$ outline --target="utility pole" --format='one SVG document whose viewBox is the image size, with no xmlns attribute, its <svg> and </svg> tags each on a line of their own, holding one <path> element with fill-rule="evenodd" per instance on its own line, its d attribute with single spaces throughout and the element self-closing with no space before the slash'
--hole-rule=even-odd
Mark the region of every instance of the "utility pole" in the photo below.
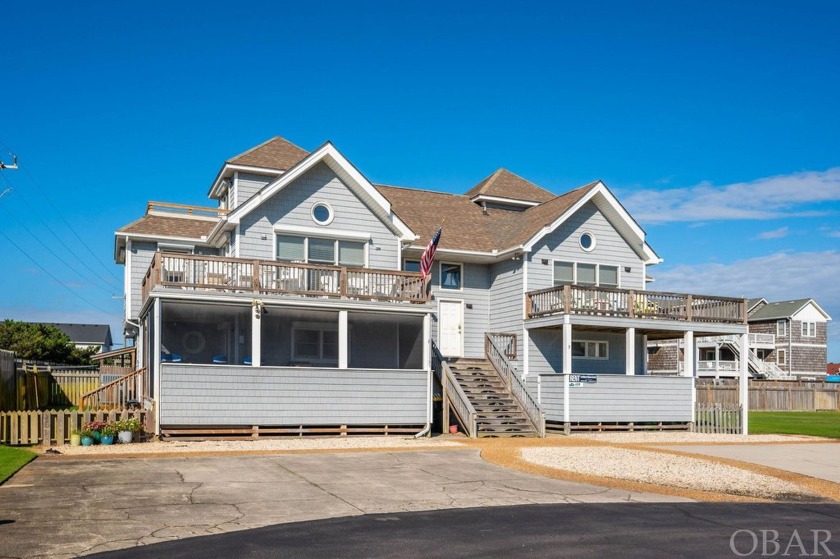
<svg viewBox="0 0 840 559">
<path fill-rule="evenodd" d="M 14 170 L 18 169 L 17 159 L 16 155 L 12 154 L 13 160 L 12 164 L 5 164 L 1 159 L 0 162 L 0 170 L 6 170 L 4 169 Z"/>
</svg>

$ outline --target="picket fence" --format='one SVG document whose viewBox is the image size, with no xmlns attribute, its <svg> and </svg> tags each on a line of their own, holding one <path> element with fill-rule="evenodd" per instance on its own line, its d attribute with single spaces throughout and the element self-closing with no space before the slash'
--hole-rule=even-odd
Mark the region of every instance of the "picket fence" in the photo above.
<svg viewBox="0 0 840 559">
<path fill-rule="evenodd" d="M 148 410 L 133 410 L 124 409 L 118 410 L 77 411 L 57 410 L 21 411 L 0 412 L 0 444 L 13 446 L 20 445 L 34 445 L 41 444 L 49 446 L 68 444 L 73 430 L 80 429 L 87 423 L 93 421 L 112 421 L 133 417 L 140 419 L 146 433 L 154 433 L 153 412 Z"/>
<path fill-rule="evenodd" d="M 724 434 L 739 434 L 742 432 L 741 427 L 741 417 L 742 409 L 740 405 L 736 404 L 713 403 L 711 404 L 697 403 L 695 409 L 695 421 L 692 431 L 701 433 Z"/>
</svg>

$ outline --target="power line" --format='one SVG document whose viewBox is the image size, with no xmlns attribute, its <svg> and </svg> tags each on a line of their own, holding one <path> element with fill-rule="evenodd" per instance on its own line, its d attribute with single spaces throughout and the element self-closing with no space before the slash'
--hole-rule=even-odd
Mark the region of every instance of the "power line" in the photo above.
<svg viewBox="0 0 840 559">
<path fill-rule="evenodd" d="M 104 283 L 99 283 L 94 272 L 93 280 L 68 263 L 37 235 L 33 232 L 24 224 L 14 216 L 10 211 L 6 213 L 22 228 L 28 233 L 50 253 L 59 261 L 75 273 L 87 281 L 89 281 L 110 294 L 112 291 L 112 287 Z"/>
<path fill-rule="evenodd" d="M 29 203 L 24 196 L 21 195 L 19 189 L 15 189 L 18 193 L 18 197 L 26 206 L 30 211 L 70 254 L 81 264 L 83 268 L 89 271 L 94 277 L 98 277 L 97 273 L 91 269 L 87 263 L 72 249 L 64 242 L 63 238 L 56 233 L 53 229 Z M 0 173 L 0 177 L 4 179 L 7 184 L 14 189 L 14 185 L 5 177 L 3 173 Z M 106 289 L 110 291 L 114 289 L 115 285 L 109 285 Z M 45 244 L 36 236 L 30 232 L 40 243 Z M 62 260 L 69 267 L 75 271 L 71 266 Z M 78 274 L 83 277 L 88 278 L 82 274 Z"/>
<path fill-rule="evenodd" d="M 53 203 L 45 194 L 44 190 L 29 171 L 27 166 L 19 166 L 41 192 L 42 195 L 52 207 L 56 214 L 71 231 L 78 240 L 109 274 L 121 285 L 121 280 L 114 273 L 112 269 L 108 267 L 80 236 L 72 225 L 65 219 L 63 215 Z"/>
<path fill-rule="evenodd" d="M 0 235 L 25 256 L 34 264 L 46 274 L 82 301 L 88 305 L 99 311 L 112 316 L 122 316 L 117 313 L 106 310 L 92 303 L 83 297 L 73 289 L 57 278 L 40 264 L 4 233 L 0 230 Z"/>
</svg>

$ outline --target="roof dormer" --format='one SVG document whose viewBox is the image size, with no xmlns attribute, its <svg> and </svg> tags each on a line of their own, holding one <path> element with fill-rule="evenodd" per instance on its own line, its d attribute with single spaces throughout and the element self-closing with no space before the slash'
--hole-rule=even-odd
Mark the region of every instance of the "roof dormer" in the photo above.
<svg viewBox="0 0 840 559">
<path fill-rule="evenodd" d="M 464 194 L 473 202 L 485 207 L 515 211 L 521 211 L 555 198 L 554 194 L 504 169 L 500 168 Z"/>
</svg>

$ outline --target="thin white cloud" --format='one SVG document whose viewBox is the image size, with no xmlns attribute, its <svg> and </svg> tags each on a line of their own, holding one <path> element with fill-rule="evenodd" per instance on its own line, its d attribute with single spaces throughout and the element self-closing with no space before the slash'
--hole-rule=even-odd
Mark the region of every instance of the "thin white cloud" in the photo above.
<svg viewBox="0 0 840 559">
<path fill-rule="evenodd" d="M 658 272 L 655 267 L 650 270 L 656 281 L 648 286 L 651 290 L 742 297 L 764 297 L 771 301 L 813 298 L 834 320 L 829 323 L 829 353 L 836 361 L 840 356 L 840 327 L 834 323 L 840 320 L 840 251 L 831 250 L 820 252 L 784 252 L 736 261 L 729 264 L 712 263 L 681 265 Z"/>
<path fill-rule="evenodd" d="M 763 232 L 756 235 L 755 239 L 762 240 L 767 240 L 778 239 L 786 237 L 790 233 L 789 227 L 785 226 L 778 229 Z"/>
<path fill-rule="evenodd" d="M 632 215 L 642 223 L 689 222 L 744 219 L 755 220 L 825 215 L 825 211 L 814 209 L 813 205 L 828 202 L 840 201 L 840 166 L 823 171 L 809 171 L 763 178 L 752 181 L 719 186 L 705 182 L 692 187 L 672 189 L 646 189 L 623 193 L 622 201 Z"/>
</svg>

